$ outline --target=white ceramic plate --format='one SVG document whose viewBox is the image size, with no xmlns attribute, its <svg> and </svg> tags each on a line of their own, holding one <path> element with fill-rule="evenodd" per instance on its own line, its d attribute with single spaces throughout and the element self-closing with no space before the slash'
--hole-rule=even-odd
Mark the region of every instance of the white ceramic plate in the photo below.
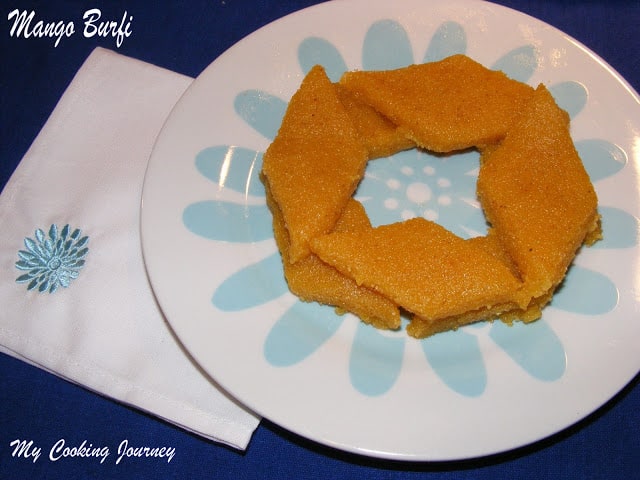
<svg viewBox="0 0 640 480">
<path fill-rule="evenodd" d="M 259 414 L 292 431 L 323 444 L 366 455 L 405 460 L 452 460 L 492 454 L 531 443 L 569 426 L 606 402 L 640 370 L 640 356 L 638 220 L 639 213 L 640 109 L 637 94 L 600 59 L 567 35 L 530 17 L 494 4 L 463 0 L 421 1 L 352 0 L 320 4 L 281 19 L 248 36 L 216 60 L 200 75 L 174 109 L 158 139 L 148 169 L 144 189 L 141 226 L 145 259 L 154 291 L 174 331 L 198 363 L 233 396 Z M 440 58 L 451 53 L 465 53 L 490 68 L 499 68 L 533 86 L 543 81 L 572 116 L 573 137 L 597 188 L 604 220 L 605 241 L 580 253 L 566 283 L 540 321 L 528 326 L 505 327 L 500 322 L 469 327 L 419 342 L 403 333 L 382 333 L 365 326 L 351 315 L 337 316 L 331 308 L 301 303 L 286 290 L 257 171 L 288 101 L 312 63 L 323 63 L 334 80 L 344 68 L 388 68 Z M 482 234 L 482 216 L 474 197 L 477 156 L 466 154 L 442 159 L 412 152 L 371 163 L 358 193 L 375 225 L 419 214 L 436 220 L 464 236 Z"/>
</svg>

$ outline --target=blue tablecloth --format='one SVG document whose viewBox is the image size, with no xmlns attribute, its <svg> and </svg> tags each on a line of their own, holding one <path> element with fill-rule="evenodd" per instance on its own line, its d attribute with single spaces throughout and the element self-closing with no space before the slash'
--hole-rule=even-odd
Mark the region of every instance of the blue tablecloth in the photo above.
<svg viewBox="0 0 640 480">
<path fill-rule="evenodd" d="M 6 356 L 0 354 L 0 478 L 178 478 L 182 479 L 317 478 L 356 478 L 367 479 L 427 477 L 448 479 L 549 478 L 640 478 L 640 389 L 638 377 L 602 408 L 574 426 L 536 444 L 496 456 L 455 463 L 397 463 L 356 456 L 325 448 L 288 432 L 263 419 L 246 452 L 241 453 L 200 438 Z M 194 77 L 227 48 L 256 29 L 284 15 L 319 2 L 312 0 L 198 0 L 155 4 L 141 0 L 101 0 L 88 4 L 71 0 L 43 2 L 20 1 L 3 4 L 0 43 L 2 78 L 0 85 L 0 184 L 5 184 L 82 62 L 97 45 L 115 49 L 114 39 L 88 39 L 78 35 L 62 39 L 56 48 L 52 39 L 10 38 L 8 14 L 13 9 L 35 9 L 39 18 L 51 21 L 78 18 L 87 8 L 100 7 L 105 18 L 120 19 L 125 11 L 136 18 L 132 33 L 117 50 L 122 53 Z M 640 91 L 640 47 L 635 31 L 640 22 L 640 2 L 620 0 L 542 0 L 502 0 L 498 2 L 538 18 L 566 32 L 597 53 L 630 82 L 635 89 Z M 170 463 L 153 459 L 129 459 L 118 464 L 78 458 L 34 462 L 12 456 L 11 441 L 26 438 L 43 445 L 52 445 L 62 437 L 70 444 L 118 445 L 124 438 L 137 445 L 163 445 L 175 448 L 176 454 Z"/>
</svg>

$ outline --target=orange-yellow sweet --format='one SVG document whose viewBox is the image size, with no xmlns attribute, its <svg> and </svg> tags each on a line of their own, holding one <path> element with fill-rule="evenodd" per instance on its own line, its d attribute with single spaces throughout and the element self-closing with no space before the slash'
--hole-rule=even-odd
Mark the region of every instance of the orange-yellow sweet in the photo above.
<svg viewBox="0 0 640 480">
<path fill-rule="evenodd" d="M 558 107 L 548 90 L 541 85 L 498 147 L 486 152 L 482 157 L 477 186 L 477 192 L 487 219 L 502 247 L 516 267 L 524 283 L 520 296 L 520 303 L 529 302 L 540 307 L 548 302 L 553 291 L 563 279 L 579 248 L 584 243 L 591 243 L 601 236 L 596 194 L 594 188 L 571 139 L 568 114 Z"/>
<path fill-rule="evenodd" d="M 350 311 L 378 328 L 399 328 L 400 309 L 412 314 L 407 332 L 418 339 L 481 320 L 535 321 L 562 281 L 580 247 L 597 241 L 602 235 L 595 191 L 572 142 L 568 117 L 543 85 L 535 89 L 488 69 L 465 56 L 456 55 L 438 62 L 379 72 L 347 72 L 338 84 L 331 84 L 320 66 L 311 70 L 292 99 L 279 133 L 265 154 L 262 175 L 274 221 L 274 231 L 290 290 L 302 299 L 336 306 L 339 311 Z M 490 228 L 485 236 L 465 240 L 433 222 L 420 218 L 372 228 L 362 206 L 351 198 L 363 174 L 367 159 L 389 155 L 414 145 L 441 153 L 476 147 L 481 153 L 477 193 Z"/>
<path fill-rule="evenodd" d="M 312 254 L 295 263 L 291 263 L 288 258 L 290 249 L 287 229 L 285 227 L 281 212 L 267 190 L 267 203 L 273 215 L 274 236 L 282 258 L 285 277 L 290 290 L 303 301 L 313 301 L 328 305 L 335 306 L 339 313 L 352 312 L 367 323 L 381 329 L 397 329 L 400 325 L 400 315 L 398 307 L 389 299 L 363 286 L 359 286 L 351 279 L 320 260 L 316 255 Z M 347 204 L 335 227 L 335 232 L 348 231 L 358 231 L 372 228 L 363 206 L 352 198 Z"/>
<path fill-rule="evenodd" d="M 415 143 L 406 137 L 400 129 L 392 122 L 383 116 L 371 106 L 359 100 L 358 97 L 339 83 L 334 83 L 339 98 L 346 109 L 369 153 L 369 159 L 389 156 L 401 151 L 415 147 Z"/>
<path fill-rule="evenodd" d="M 309 241 L 316 236 L 332 231 L 345 206 L 362 178 L 368 157 L 368 152 L 344 107 L 338 98 L 334 86 L 321 66 L 316 66 L 305 77 L 298 91 L 293 95 L 277 135 L 265 153 L 261 175 L 263 182 L 268 185 L 274 200 L 280 209 L 290 240 L 289 262 L 294 263 L 309 255 Z"/>
<path fill-rule="evenodd" d="M 356 232 L 337 232 L 315 238 L 311 243 L 312 250 L 324 261 L 355 280 L 357 284 L 365 286 L 384 295 L 426 323 L 435 324 L 445 319 L 460 318 L 470 312 L 479 312 L 483 314 L 499 305 L 501 310 L 490 311 L 493 315 L 515 307 L 511 300 L 522 285 L 505 263 L 474 243 L 466 241 L 437 224 L 421 218 L 416 218 L 405 221 Z M 462 325 L 456 321 L 451 328 Z M 415 336 L 426 336 L 418 332 Z M 432 326 L 430 333 L 436 333 Z M 414 334 L 410 325 L 409 333 Z"/>
<path fill-rule="evenodd" d="M 340 80 L 340 84 L 354 93 L 359 100 L 367 103 L 399 127 L 400 131 L 420 147 L 437 152 L 447 152 L 495 143 L 501 140 L 514 119 L 531 96 L 533 89 L 526 84 L 510 79 L 502 72 L 490 70 L 464 55 L 454 55 L 437 62 L 425 63 L 387 71 L 358 71 L 346 72 Z"/>
</svg>

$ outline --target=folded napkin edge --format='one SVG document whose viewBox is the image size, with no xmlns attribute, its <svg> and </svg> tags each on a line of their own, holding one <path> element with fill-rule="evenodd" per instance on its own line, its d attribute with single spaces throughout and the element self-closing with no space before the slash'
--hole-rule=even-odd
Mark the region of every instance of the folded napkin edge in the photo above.
<svg viewBox="0 0 640 480">
<path fill-rule="evenodd" d="M 260 420 L 258 416 L 252 413 L 253 419 L 246 417 L 249 421 L 243 422 L 233 421 L 218 415 L 212 420 L 212 413 L 192 405 L 177 401 L 167 396 L 116 377 L 105 371 L 97 372 L 94 364 L 88 373 L 92 376 L 114 381 L 118 384 L 121 395 L 105 394 L 100 382 L 93 382 L 75 380 L 73 374 L 83 370 L 82 365 L 76 362 L 71 362 L 74 368 L 66 374 L 56 371 L 32 358 L 28 352 L 23 352 L 4 343 L 0 347 L 0 352 L 64 380 L 76 386 L 108 400 L 155 417 L 164 422 L 190 432 L 229 446 L 239 450 L 245 450 Z M 49 355 L 56 356 L 49 347 L 33 342 L 31 348 L 45 350 Z M 15 335 L 0 328 L 0 338 L 15 338 Z M 176 415 L 176 407 L 186 413 L 181 417 Z M 87 372 L 81 375 L 87 379 Z M 187 413 L 195 418 L 188 418 Z"/>
</svg>

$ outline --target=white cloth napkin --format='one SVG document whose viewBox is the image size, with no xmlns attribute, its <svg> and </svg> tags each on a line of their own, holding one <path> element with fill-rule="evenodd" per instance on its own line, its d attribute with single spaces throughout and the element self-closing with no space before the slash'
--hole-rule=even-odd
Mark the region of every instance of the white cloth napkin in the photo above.
<svg viewBox="0 0 640 480">
<path fill-rule="evenodd" d="M 222 392 L 192 361 L 172 333 L 156 303 L 145 273 L 139 235 L 139 208 L 146 164 L 156 137 L 171 109 L 192 80 L 170 71 L 98 47 L 86 60 L 0 195 L 0 350 L 94 391 L 150 413 L 203 436 L 244 450 L 260 419 Z"/>
</svg>

